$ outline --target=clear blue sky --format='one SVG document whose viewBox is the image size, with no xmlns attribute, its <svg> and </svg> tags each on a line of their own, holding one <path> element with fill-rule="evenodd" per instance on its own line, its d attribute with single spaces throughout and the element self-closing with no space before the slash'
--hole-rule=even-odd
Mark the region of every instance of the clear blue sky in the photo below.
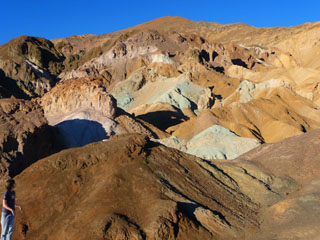
<svg viewBox="0 0 320 240">
<path fill-rule="evenodd" d="M 276 1 L 272 0 L 268 1 L 260 0 L 250 1 L 242 0 L 226 0 L 222 1 L 208 0 L 161 0 L 159 1 L 131 0 L 54 0 L 5 0 L 1 1 L 0 22 L 0 45 L 18 36 L 23 35 L 39 36 L 51 39 L 73 35 L 90 33 L 95 34 L 109 33 L 129 27 L 164 16 L 179 16 L 198 21 L 218 22 L 223 24 L 239 22 L 243 22 L 258 27 L 287 26 L 302 24 L 308 22 L 320 21 L 320 0 L 314 0 L 310 1 L 280 0 Z"/>
</svg>

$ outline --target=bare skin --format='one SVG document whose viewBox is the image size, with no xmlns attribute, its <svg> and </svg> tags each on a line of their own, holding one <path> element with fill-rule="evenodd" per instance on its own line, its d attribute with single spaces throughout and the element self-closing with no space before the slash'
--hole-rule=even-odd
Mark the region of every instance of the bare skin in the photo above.
<svg viewBox="0 0 320 240">
<path fill-rule="evenodd" d="M 12 213 L 13 216 L 15 216 L 15 210 L 11 208 L 7 205 L 7 201 L 5 200 L 3 200 L 3 207 Z M 23 208 L 19 205 L 15 204 L 15 207 L 18 208 L 19 208 L 20 212 L 23 213 Z M 13 187 L 11 190 L 12 191 L 15 189 L 16 185 L 15 183 Z"/>
</svg>

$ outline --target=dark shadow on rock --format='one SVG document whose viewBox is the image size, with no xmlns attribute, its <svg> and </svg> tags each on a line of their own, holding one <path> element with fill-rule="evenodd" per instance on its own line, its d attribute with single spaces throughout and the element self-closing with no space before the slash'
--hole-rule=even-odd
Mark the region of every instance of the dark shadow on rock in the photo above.
<svg viewBox="0 0 320 240">
<path fill-rule="evenodd" d="M 215 99 L 222 100 L 223 99 L 221 95 L 219 94 L 215 94 L 214 97 Z"/>
<path fill-rule="evenodd" d="M 181 202 L 177 202 L 177 207 L 179 212 L 181 212 L 185 215 L 191 220 L 194 222 L 197 227 L 200 225 L 200 224 L 196 218 L 196 215 L 195 217 L 194 213 L 197 207 L 199 207 L 200 206 L 194 203 Z"/>
<path fill-rule="evenodd" d="M 24 92 L 21 89 L 18 85 L 18 81 L 12 79 L 6 76 L 5 72 L 1 69 L 0 70 L 0 98 L 8 98 L 12 96 L 16 97 L 17 98 L 28 100 L 30 100 L 30 97 Z"/>
<path fill-rule="evenodd" d="M 301 124 L 300 127 L 302 132 L 304 133 L 308 132 L 307 131 L 304 125 Z"/>
<path fill-rule="evenodd" d="M 191 99 L 187 98 L 189 100 L 191 107 L 190 107 L 192 111 L 194 111 L 198 109 L 198 108 L 197 104 L 192 101 Z"/>
<path fill-rule="evenodd" d="M 214 62 L 215 58 L 220 55 L 215 51 L 213 51 L 212 54 L 212 62 Z"/>
<path fill-rule="evenodd" d="M 194 213 L 197 208 L 198 207 L 200 206 L 205 209 L 209 209 L 208 208 L 200 204 L 195 203 L 179 202 L 178 203 L 178 210 L 183 213 L 197 225 L 197 227 L 202 224 L 197 220 L 197 219 Z M 210 210 L 213 214 L 219 217 L 223 222 L 229 226 L 231 226 L 230 221 L 229 223 L 223 214 L 219 212 L 214 210 Z"/>
<path fill-rule="evenodd" d="M 210 66 L 211 69 L 215 70 L 215 71 L 220 73 L 223 74 L 225 73 L 225 71 L 224 67 L 220 66 L 215 66 L 217 67 L 213 66 Z"/>
<path fill-rule="evenodd" d="M 14 151 L 18 149 L 19 145 L 19 143 L 14 135 L 11 135 L 7 137 L 6 141 L 3 142 L 2 151 L 3 152 L 9 152 L 7 153 Z"/>
<path fill-rule="evenodd" d="M 150 132 L 154 138 L 158 139 L 159 137 L 158 135 L 147 126 L 141 121 L 140 120 L 136 118 L 134 114 L 130 114 L 121 108 L 119 107 L 117 107 L 116 113 L 116 117 L 123 115 L 127 116 L 132 119 L 133 119 Z"/>
<path fill-rule="evenodd" d="M 5 88 L 4 87 L 0 85 L 0 99 L 3 98 L 10 98 L 12 94 Z"/>
<path fill-rule="evenodd" d="M 261 130 L 255 130 L 259 128 L 257 128 L 255 129 L 249 129 L 250 132 L 258 139 L 261 144 L 264 144 L 265 142 L 265 141 L 260 131 Z"/>
<path fill-rule="evenodd" d="M 164 131 L 168 128 L 172 126 L 176 125 L 188 119 L 181 111 L 175 112 L 177 111 L 160 111 L 152 112 L 144 114 L 137 116 L 138 119 L 141 119 L 155 126 L 161 130 Z"/>
<path fill-rule="evenodd" d="M 26 139 L 24 140 L 22 152 L 18 151 L 19 146 L 17 141 L 13 141 L 7 142 L 11 145 L 6 147 L 7 152 L 12 158 L 9 168 L 9 176 L 14 177 L 19 174 L 25 169 L 35 162 L 50 155 L 55 153 L 59 150 L 55 146 L 56 140 L 54 137 L 54 129 L 47 125 L 43 125 L 45 126 L 36 129 L 33 133 L 28 135 Z"/>
<path fill-rule="evenodd" d="M 58 148 L 62 149 L 76 147 L 80 147 L 88 144 L 94 142 L 100 141 L 108 138 L 107 134 L 105 130 L 102 125 L 98 122 L 89 120 L 81 119 L 70 120 L 64 121 L 54 126 L 55 132 L 55 137 L 60 144 Z"/>
<path fill-rule="evenodd" d="M 248 65 L 241 59 L 231 59 L 232 63 L 232 64 L 240 66 L 246 68 L 248 68 Z"/>
<path fill-rule="evenodd" d="M 204 60 L 207 62 L 211 61 L 210 60 L 210 56 L 209 53 L 205 50 L 201 50 L 199 57 L 200 57 L 202 63 L 204 63 L 203 59 Z"/>
</svg>

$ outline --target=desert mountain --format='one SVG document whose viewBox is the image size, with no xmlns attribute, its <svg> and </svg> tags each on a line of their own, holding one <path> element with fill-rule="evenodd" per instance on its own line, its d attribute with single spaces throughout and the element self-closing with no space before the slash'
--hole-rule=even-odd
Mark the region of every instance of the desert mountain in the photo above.
<svg viewBox="0 0 320 240">
<path fill-rule="evenodd" d="M 320 63 L 314 53 L 319 52 L 318 35 L 319 23 L 313 23 L 287 28 L 256 28 L 243 24 L 235 24 L 223 25 L 216 23 L 197 22 L 177 17 L 165 17 L 111 34 L 74 36 L 51 41 L 40 38 L 22 36 L 7 43 L 0 47 L 0 56 L 1 80 L 0 91 L 2 97 L 14 96 L 20 98 L 43 96 L 47 92 L 59 81 L 75 78 L 91 77 L 100 78 L 109 93 L 115 97 L 119 107 L 156 126 L 162 125 L 153 116 L 155 112 L 148 112 L 153 104 L 167 103 L 178 109 L 171 114 L 178 115 L 177 120 L 161 126 L 161 130 L 178 137 L 180 124 L 190 120 L 195 123 L 201 112 L 207 109 L 213 112 L 218 124 L 230 130 L 241 137 L 255 138 L 260 142 L 275 142 L 287 137 L 301 134 L 319 126 L 318 99 L 318 80 Z M 169 106 L 157 104 L 156 112 L 166 112 Z M 190 127 L 190 138 L 200 133 Z"/>
<path fill-rule="evenodd" d="M 167 112 L 168 106 L 162 103 L 167 103 L 178 109 L 167 114 L 176 116 L 177 120 L 162 126 L 162 130 L 183 139 L 183 135 L 187 135 L 191 138 L 200 133 L 192 127 L 180 134 L 179 128 L 185 129 L 185 124 L 191 126 L 199 124 L 198 118 L 205 109 L 211 111 L 217 124 L 228 129 L 242 137 L 254 138 L 261 142 L 276 142 L 284 138 L 300 134 L 319 127 L 318 92 L 317 94 L 319 64 L 313 54 L 319 51 L 318 36 L 319 23 L 313 23 L 287 28 L 256 28 L 243 24 L 220 25 L 216 23 L 194 22 L 186 19 L 167 17 L 107 35 L 75 37 L 54 40 L 55 46 L 66 55 L 66 59 L 78 58 L 76 67 L 67 68 L 58 76 L 62 79 L 66 79 L 91 75 L 103 77 L 110 83 L 108 90 L 117 100 L 119 107 L 157 126 L 162 125 L 156 117 L 151 117 L 161 112 Z"/>
<path fill-rule="evenodd" d="M 0 46 L 0 153 L 2 181 L 10 175 L 18 181 L 17 200 L 25 202 L 26 214 L 17 216 L 16 239 L 260 239 L 315 239 L 319 236 L 319 168 L 318 153 L 320 118 L 319 84 L 320 80 L 320 23 L 307 23 L 299 26 L 280 28 L 256 28 L 242 23 L 222 25 L 217 23 L 197 22 L 178 17 L 166 17 L 109 34 L 74 36 L 51 40 L 36 37 L 22 36 Z"/>
</svg>

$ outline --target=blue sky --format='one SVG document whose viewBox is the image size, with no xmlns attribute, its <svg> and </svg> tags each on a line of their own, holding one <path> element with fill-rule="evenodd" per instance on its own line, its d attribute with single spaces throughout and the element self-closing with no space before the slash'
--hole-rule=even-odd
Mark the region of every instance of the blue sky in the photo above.
<svg viewBox="0 0 320 240">
<path fill-rule="evenodd" d="M 240 1 L 236 0 L 232 1 L 226 0 L 222 1 L 196 0 L 191 1 L 187 0 L 161 0 L 163 1 L 127 0 L 106 1 L 100 0 L 56 0 L 52 1 L 46 0 L 4 0 L 1 2 L 0 23 L 0 45 L 16 37 L 22 35 L 40 36 L 49 39 L 64 37 L 77 34 L 84 34 L 88 33 L 97 34 L 109 33 L 129 27 L 164 16 L 179 16 L 198 21 L 218 22 L 223 24 L 239 22 L 243 22 L 258 27 L 287 26 L 302 24 L 306 22 L 311 22 L 320 21 L 320 1 L 299 1 L 291 0 L 265 1 L 261 0 L 249 1 L 244 0 Z"/>
</svg>

